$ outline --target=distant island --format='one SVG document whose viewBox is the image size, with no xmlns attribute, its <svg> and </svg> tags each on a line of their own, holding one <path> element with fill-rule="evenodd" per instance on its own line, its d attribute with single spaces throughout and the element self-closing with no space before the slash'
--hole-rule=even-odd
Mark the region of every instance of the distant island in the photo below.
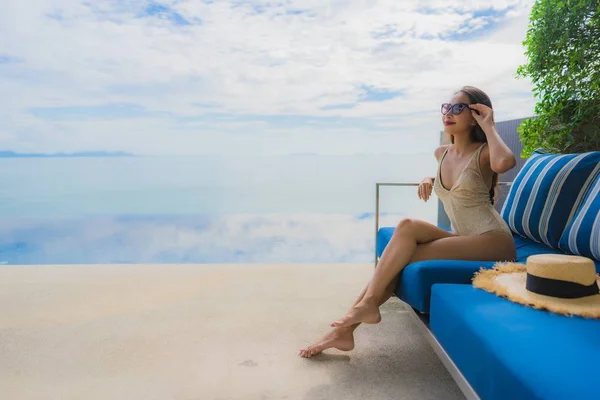
<svg viewBox="0 0 600 400">
<path fill-rule="evenodd" d="M 63 153 L 19 153 L 11 151 L 0 151 L 0 158 L 53 158 L 94 157 L 134 157 L 135 155 L 130 153 L 124 152 L 91 151 L 85 152 Z"/>
</svg>

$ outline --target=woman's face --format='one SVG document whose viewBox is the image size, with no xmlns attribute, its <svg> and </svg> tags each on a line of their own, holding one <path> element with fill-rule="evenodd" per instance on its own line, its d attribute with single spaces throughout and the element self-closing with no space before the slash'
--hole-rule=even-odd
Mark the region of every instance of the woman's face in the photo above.
<svg viewBox="0 0 600 400">
<path fill-rule="evenodd" d="M 454 135 L 464 133 L 468 133 L 476 122 L 471 113 L 471 110 L 463 104 L 469 104 L 471 103 L 466 94 L 459 92 L 450 99 L 449 103 L 444 104 L 441 109 L 442 113 L 442 121 L 444 125 L 444 131 L 445 133 Z"/>
</svg>

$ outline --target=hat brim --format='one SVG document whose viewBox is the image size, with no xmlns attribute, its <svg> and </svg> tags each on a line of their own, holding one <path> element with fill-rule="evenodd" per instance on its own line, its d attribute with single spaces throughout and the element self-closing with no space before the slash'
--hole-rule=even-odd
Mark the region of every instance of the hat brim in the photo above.
<svg viewBox="0 0 600 400">
<path fill-rule="evenodd" d="M 482 289 L 520 304 L 538 309 L 550 311 L 559 314 L 571 316 L 580 316 L 586 318 L 600 319 L 600 294 L 574 299 L 568 299 L 542 295 L 528 291 L 526 288 L 526 266 L 522 264 L 509 263 L 495 265 L 493 269 L 482 269 L 476 273 L 473 279 L 473 286 Z M 598 278 L 596 283 L 600 284 L 600 278 Z"/>
</svg>

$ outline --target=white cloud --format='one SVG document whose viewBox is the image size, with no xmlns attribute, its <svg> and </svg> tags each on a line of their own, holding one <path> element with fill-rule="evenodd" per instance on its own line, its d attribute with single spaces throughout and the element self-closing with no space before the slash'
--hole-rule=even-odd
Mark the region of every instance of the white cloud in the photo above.
<svg viewBox="0 0 600 400">
<path fill-rule="evenodd" d="M 235 145 L 244 146 L 244 152 L 279 153 L 306 151 L 327 153 L 380 152 L 398 146 L 398 137 L 406 138 L 401 152 L 425 151 L 435 144 L 440 127 L 439 104 L 464 84 L 479 86 L 488 92 L 496 105 L 498 120 L 532 115 L 534 103 L 529 82 L 513 78 L 518 65 L 524 61 L 522 44 L 525 34 L 532 0 L 438 1 L 289 1 L 273 7 L 269 1 L 157 1 L 172 10 L 162 16 L 139 17 L 149 2 L 140 0 L 91 2 L 72 0 L 7 0 L 0 15 L 0 56 L 9 57 L 9 62 L 0 63 L 0 147 L 26 151 L 80 150 L 94 148 L 151 153 L 231 152 Z M 100 106 L 115 103 L 137 104 L 152 112 L 165 112 L 169 114 L 104 120 L 63 118 L 57 121 L 37 117 L 28 112 L 30 108 Z M 365 102 L 353 108 L 321 109 L 327 106 L 355 103 L 364 87 L 402 91 L 403 96 L 384 102 Z M 248 115 L 303 115 L 309 117 L 343 116 L 335 126 L 330 123 L 303 124 L 301 119 L 293 119 L 286 127 L 267 118 L 251 119 Z M 225 124 L 201 119 L 208 113 L 246 116 Z M 192 25 L 178 26 L 166 16 L 185 18 Z M 498 24 L 494 31 L 486 32 L 489 23 Z M 194 122 L 181 122 L 183 117 L 195 117 Z M 335 139 L 320 142 L 320 134 Z M 210 108 L 198 107 L 199 103 L 219 106 Z M 399 127 L 397 132 L 389 132 L 389 125 Z M 432 136 L 423 142 L 425 131 Z"/>
<path fill-rule="evenodd" d="M 239 214 L 213 218 L 198 216 L 160 216 L 32 219 L 5 220 L 0 230 L 0 264 L 85 264 L 108 263 L 240 263 L 339 262 L 370 262 L 374 257 L 373 217 L 329 214 L 290 214 L 250 215 Z M 395 227 L 403 214 L 388 214 L 381 217 L 381 227 Z M 429 222 L 435 222 L 435 214 L 429 214 Z"/>
</svg>

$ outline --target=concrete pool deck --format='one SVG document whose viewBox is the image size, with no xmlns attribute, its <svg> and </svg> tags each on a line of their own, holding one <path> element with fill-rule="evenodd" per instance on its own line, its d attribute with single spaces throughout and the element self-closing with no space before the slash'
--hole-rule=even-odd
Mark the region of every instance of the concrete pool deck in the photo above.
<svg viewBox="0 0 600 400">
<path fill-rule="evenodd" d="M 356 332 L 356 348 L 347 354 L 333 349 L 311 359 L 299 357 L 296 350 L 311 343 L 328 331 L 328 322 L 343 315 L 371 276 L 374 267 L 369 264 L 185 265 L 4 265 L 0 266 L 0 399 L 145 399 L 203 399 L 463 399 L 463 395 L 409 317 L 403 303 L 393 298 L 382 307 L 383 322 L 377 325 L 363 325 Z"/>
</svg>

